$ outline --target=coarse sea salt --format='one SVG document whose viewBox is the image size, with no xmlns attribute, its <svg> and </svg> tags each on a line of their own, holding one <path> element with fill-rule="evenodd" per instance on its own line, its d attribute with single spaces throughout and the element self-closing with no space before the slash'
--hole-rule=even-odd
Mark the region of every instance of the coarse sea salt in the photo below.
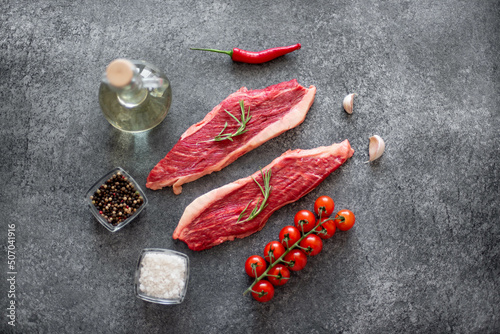
<svg viewBox="0 0 500 334">
<path fill-rule="evenodd" d="M 186 271 L 187 267 L 186 259 L 181 256 L 161 253 L 153 253 L 146 253 L 141 262 L 141 266 L 139 280 L 139 288 L 142 293 L 152 297 L 164 299 L 176 299 L 180 298 L 185 286 Z"/>
</svg>

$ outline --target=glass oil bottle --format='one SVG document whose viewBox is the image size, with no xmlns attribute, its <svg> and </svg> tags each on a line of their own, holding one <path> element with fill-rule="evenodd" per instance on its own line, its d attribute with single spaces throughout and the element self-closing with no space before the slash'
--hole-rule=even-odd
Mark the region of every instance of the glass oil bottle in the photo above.
<svg viewBox="0 0 500 334">
<path fill-rule="evenodd" d="M 109 64 L 103 76 L 99 91 L 99 102 L 104 115 L 111 125 L 123 131 L 135 133 L 145 131 L 153 128 L 162 122 L 169 110 L 172 98 L 170 82 L 164 73 L 148 62 L 142 61 L 122 59 L 116 59 Z"/>
</svg>

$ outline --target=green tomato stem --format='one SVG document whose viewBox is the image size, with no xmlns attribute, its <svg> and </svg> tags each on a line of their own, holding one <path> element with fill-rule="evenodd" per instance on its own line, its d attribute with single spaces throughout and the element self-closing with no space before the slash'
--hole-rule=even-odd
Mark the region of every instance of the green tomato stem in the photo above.
<svg viewBox="0 0 500 334">
<path fill-rule="evenodd" d="M 251 290 L 249 291 L 255 293 L 259 295 L 259 297 L 263 297 L 264 295 L 268 294 L 268 292 L 262 291 L 258 292 L 254 290 Z"/>
<path fill-rule="evenodd" d="M 339 216 L 335 218 L 335 220 L 339 220 L 339 223 L 344 223 L 345 221 L 345 217 L 343 216 Z"/>
<path fill-rule="evenodd" d="M 286 255 L 292 250 L 295 248 L 300 247 L 299 245 L 302 240 L 306 237 L 312 233 L 314 233 L 316 229 L 319 226 L 321 226 L 326 222 L 334 219 L 330 218 L 329 218 L 321 222 L 310 231 L 304 234 L 303 235 L 300 239 L 289 248 L 285 251 L 286 252 L 271 264 L 268 267 L 262 275 L 256 278 L 252 284 L 243 294 L 244 295 L 245 295 L 249 292 L 253 291 L 252 289 L 255 285 L 257 283 L 261 280 L 268 276 L 267 274 L 272 267 L 281 262 L 286 263 L 290 263 L 288 262 L 283 260 Z M 321 221 L 321 212 L 319 216 L 319 221 Z"/>
<path fill-rule="evenodd" d="M 307 254 L 309 254 L 312 250 L 313 249 L 309 246 L 310 247 L 303 247 L 299 245 L 298 247 L 297 245 L 297 248 L 302 250 Z"/>
</svg>

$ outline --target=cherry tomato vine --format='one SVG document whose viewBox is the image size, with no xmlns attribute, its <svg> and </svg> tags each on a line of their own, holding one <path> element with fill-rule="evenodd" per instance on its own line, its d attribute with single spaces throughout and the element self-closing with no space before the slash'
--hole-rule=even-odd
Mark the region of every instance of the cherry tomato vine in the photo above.
<svg viewBox="0 0 500 334">
<path fill-rule="evenodd" d="M 274 295 L 274 286 L 284 285 L 290 279 L 290 271 L 298 271 L 304 268 L 307 262 L 307 255 L 314 256 L 320 253 L 323 247 L 323 240 L 333 236 L 337 228 L 342 231 L 347 231 L 353 227 L 355 220 L 354 214 L 348 210 L 340 210 L 333 219 L 329 217 L 333 213 L 334 203 L 329 196 L 321 196 L 316 200 L 314 210 L 318 217 L 317 221 L 313 213 L 307 210 L 301 210 L 294 217 L 295 226 L 285 226 L 280 232 L 279 237 L 280 241 L 272 241 L 267 244 L 264 250 L 265 261 L 261 256 L 253 255 L 248 258 L 245 264 L 245 268 L 248 275 L 256 279 L 243 294 L 245 295 L 250 292 L 255 299 L 261 302 L 266 302 L 272 299 Z"/>
</svg>

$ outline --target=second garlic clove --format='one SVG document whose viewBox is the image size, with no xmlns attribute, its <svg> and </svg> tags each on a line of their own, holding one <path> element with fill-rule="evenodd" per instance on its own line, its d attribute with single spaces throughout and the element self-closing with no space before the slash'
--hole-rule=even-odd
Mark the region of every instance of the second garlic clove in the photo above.
<svg viewBox="0 0 500 334">
<path fill-rule="evenodd" d="M 353 110 L 353 104 L 354 96 L 358 94 L 353 93 L 346 96 L 345 97 L 343 101 L 343 105 L 344 109 L 348 114 L 352 114 Z"/>
<path fill-rule="evenodd" d="M 370 162 L 375 160 L 381 157 L 385 150 L 385 143 L 383 139 L 379 136 L 375 135 L 369 138 L 369 160 Z"/>
</svg>

